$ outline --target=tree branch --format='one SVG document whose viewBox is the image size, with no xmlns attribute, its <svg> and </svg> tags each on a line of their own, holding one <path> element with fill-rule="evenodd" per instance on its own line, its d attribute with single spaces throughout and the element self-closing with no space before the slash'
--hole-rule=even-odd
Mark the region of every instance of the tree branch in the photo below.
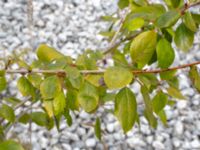
<svg viewBox="0 0 200 150">
<path fill-rule="evenodd" d="M 197 62 L 186 64 L 174 67 L 163 69 L 148 70 L 144 69 L 146 70 L 132 70 L 132 73 L 135 74 L 146 74 L 151 73 L 153 74 L 165 72 L 169 71 L 182 69 L 193 66 L 198 65 L 200 64 L 200 61 L 197 61 Z M 6 70 L 6 73 L 9 74 L 18 74 L 16 73 L 23 74 L 31 74 L 35 73 L 48 74 L 56 74 L 60 75 L 58 74 L 66 75 L 66 72 L 63 70 L 33 70 L 29 71 L 31 70 L 19 69 L 21 70 Z M 80 73 L 83 74 L 102 74 L 106 71 L 102 69 L 103 70 L 80 70 Z"/>
</svg>

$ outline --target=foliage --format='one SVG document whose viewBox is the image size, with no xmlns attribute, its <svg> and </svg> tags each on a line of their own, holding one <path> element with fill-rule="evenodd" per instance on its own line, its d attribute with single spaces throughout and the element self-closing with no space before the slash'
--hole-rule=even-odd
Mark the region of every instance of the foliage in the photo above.
<svg viewBox="0 0 200 150">
<path fill-rule="evenodd" d="M 151 3 L 146 0 L 119 0 L 118 4 L 121 11 L 124 11 L 124 17 L 108 16 L 101 17 L 106 21 L 110 22 L 111 26 L 107 31 L 102 32 L 105 37 L 112 43 L 105 51 L 86 50 L 76 58 L 72 58 L 61 53 L 52 47 L 45 44 L 39 45 L 36 52 L 37 58 L 30 65 L 21 59 L 13 59 L 12 63 L 8 65 L 5 63 L 6 68 L 0 71 L 0 92 L 6 91 L 7 83 L 7 75 L 20 72 L 21 76 L 17 83 L 17 87 L 22 96 L 26 97 L 32 104 L 36 103 L 41 103 L 41 111 L 36 111 L 32 112 L 26 111 L 22 114 L 18 115 L 15 114 L 15 110 L 23 106 L 23 101 L 15 98 L 3 98 L 3 104 L 0 108 L 1 126 L 1 137 L 9 124 L 13 124 L 16 122 L 27 124 L 30 120 L 36 124 L 45 127 L 49 130 L 56 126 L 59 131 L 59 123 L 63 116 L 69 126 L 72 124 L 71 112 L 84 110 L 92 115 L 103 105 L 110 101 L 114 102 L 114 110 L 111 110 L 118 120 L 125 134 L 132 129 L 136 122 L 139 123 L 139 117 L 137 109 L 137 96 L 130 86 L 139 83 L 141 92 L 145 106 L 143 113 L 151 126 L 156 129 L 158 117 L 162 121 L 164 125 L 167 125 L 167 117 L 165 113 L 165 106 L 170 105 L 173 101 L 185 99 L 179 88 L 179 81 L 175 70 L 190 67 L 189 76 L 194 87 L 200 92 L 200 77 L 198 69 L 195 65 L 200 64 L 200 62 L 183 65 L 178 67 L 170 68 L 174 61 L 175 57 L 175 47 L 171 44 L 175 43 L 177 51 L 182 51 L 186 52 L 192 49 L 195 33 L 197 32 L 200 22 L 200 15 L 190 12 L 189 8 L 199 5 L 200 1 L 190 1 L 190 3 L 185 4 L 183 0 L 165 0 L 165 4 L 159 4 Z M 102 139 L 100 118 L 97 117 L 96 122 L 93 126 L 98 140 Z M 9 149 L 16 146 L 16 149 L 24 149 L 12 141 L 4 141 L 0 145 Z M 113 59 L 113 64 L 107 64 L 106 58 L 109 56 Z M 11 70 L 13 64 L 18 64 L 18 70 Z M 113 27 L 119 24 L 119 30 Z M 102 69 L 99 64 L 106 66 Z M 148 70 L 148 68 L 153 68 L 156 70 Z"/>
</svg>

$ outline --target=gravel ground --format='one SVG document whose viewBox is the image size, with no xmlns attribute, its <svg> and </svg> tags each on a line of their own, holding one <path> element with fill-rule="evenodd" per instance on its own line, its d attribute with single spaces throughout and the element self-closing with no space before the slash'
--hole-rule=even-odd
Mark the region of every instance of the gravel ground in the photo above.
<svg viewBox="0 0 200 150">
<path fill-rule="evenodd" d="M 97 49 L 101 49 L 106 47 L 107 43 L 97 32 L 106 29 L 107 23 L 100 21 L 100 16 L 113 13 L 116 9 L 116 0 L 41 0 L 34 0 L 34 17 L 33 41 L 32 45 L 36 48 L 38 44 L 43 42 L 51 45 L 65 53 L 74 57 L 86 48 Z M 135 127 L 126 135 L 124 135 L 118 123 L 113 115 L 107 114 L 101 108 L 97 115 L 101 117 L 103 122 L 102 127 L 106 132 L 104 139 L 107 147 L 111 150 L 124 150 L 128 149 L 143 150 L 200 150 L 200 95 L 195 92 L 191 87 L 186 73 L 180 75 L 180 82 L 183 93 L 188 99 L 185 101 L 178 101 L 174 108 L 166 107 L 166 111 L 168 118 L 168 123 L 169 127 L 164 127 L 160 122 L 156 130 L 151 129 L 144 117 L 140 117 L 141 121 L 141 128 Z M 67 127 L 64 121 L 61 125 L 62 132 L 58 133 L 55 128 L 49 132 L 42 128 L 37 127 L 33 123 L 33 129 L 32 138 L 34 150 L 65 150 L 96 149 L 103 149 L 103 144 L 96 140 L 93 129 L 83 124 L 95 120 L 93 117 L 84 112 L 77 114 L 73 114 L 74 123 L 71 127 Z M 30 35 L 27 26 L 27 4 L 25 0 L 0 0 L 0 14 L 0 55 L 6 55 L 14 50 L 19 50 L 30 47 Z M 186 57 L 184 54 L 177 54 L 175 64 L 185 63 L 200 60 L 200 35 L 198 32 L 193 49 Z M 28 126 L 16 125 L 13 131 L 19 137 L 22 142 L 29 142 Z M 137 87 L 133 90 L 137 91 Z M 4 52 L 6 49 L 6 54 Z"/>
</svg>

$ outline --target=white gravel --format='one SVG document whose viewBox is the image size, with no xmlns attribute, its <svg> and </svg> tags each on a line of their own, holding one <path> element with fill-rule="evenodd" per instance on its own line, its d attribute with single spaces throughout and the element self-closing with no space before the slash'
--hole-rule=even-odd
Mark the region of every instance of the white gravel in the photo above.
<svg viewBox="0 0 200 150">
<path fill-rule="evenodd" d="M 96 49 L 101 49 L 106 47 L 107 43 L 98 33 L 100 31 L 106 29 L 108 23 L 105 23 L 100 20 L 100 16 L 114 12 L 116 9 L 116 0 L 34 0 L 34 16 L 33 45 L 35 49 L 39 43 L 47 43 L 62 51 L 64 53 L 74 57 L 85 49 L 87 48 Z M 190 83 L 185 74 L 180 76 L 180 83 L 184 94 L 188 97 L 188 101 L 181 101 L 176 104 L 174 108 L 167 107 L 166 111 L 168 118 L 168 128 L 164 127 L 160 122 L 156 130 L 149 128 L 147 121 L 143 117 L 140 117 L 141 123 L 141 129 L 135 127 L 125 136 L 118 123 L 113 115 L 102 113 L 102 127 L 106 132 L 104 139 L 107 147 L 112 150 L 124 149 L 147 150 L 163 150 L 196 150 L 200 149 L 200 96 L 190 87 Z M 71 127 L 67 127 L 64 121 L 62 125 L 62 132 L 58 133 L 55 128 L 51 131 L 47 131 L 43 128 L 40 128 L 33 125 L 33 142 L 34 150 L 51 149 L 75 150 L 84 149 L 103 149 L 103 145 L 94 136 L 94 129 L 81 124 L 84 122 L 88 122 L 95 119 L 83 111 L 78 115 L 74 115 L 74 123 Z M 29 43 L 30 39 L 29 31 L 27 25 L 27 9 L 25 0 L 0 0 L 0 56 L 4 56 L 4 52 L 6 49 L 6 55 L 15 50 L 19 51 L 25 48 L 32 47 Z M 175 62 L 180 64 L 200 60 L 200 53 L 199 49 L 200 41 L 200 32 L 195 39 L 195 45 L 188 55 L 182 54 L 178 54 Z M 29 139 L 27 126 L 17 125 L 13 130 L 19 137 L 23 141 L 27 141 L 28 137 Z"/>
</svg>

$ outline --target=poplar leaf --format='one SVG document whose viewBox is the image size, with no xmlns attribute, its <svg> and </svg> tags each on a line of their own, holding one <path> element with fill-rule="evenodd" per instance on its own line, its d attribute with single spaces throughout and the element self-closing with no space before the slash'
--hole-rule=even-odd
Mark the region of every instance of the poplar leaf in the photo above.
<svg viewBox="0 0 200 150">
<path fill-rule="evenodd" d="M 158 66 L 161 68 L 167 68 L 173 63 L 175 56 L 174 50 L 173 49 L 171 45 L 171 43 L 170 43 L 165 39 L 161 39 L 158 43 L 156 49 L 158 62 Z"/>
<path fill-rule="evenodd" d="M 43 98 L 44 99 L 51 99 L 55 97 L 61 90 L 61 85 L 59 80 L 57 76 L 49 76 L 51 77 L 47 77 L 41 84 L 40 87 L 40 91 Z"/>
<path fill-rule="evenodd" d="M 128 88 L 124 88 L 119 91 L 120 92 L 116 95 L 115 100 L 115 114 L 121 125 L 125 133 L 132 129 L 133 126 L 136 120 L 137 114 L 137 108 L 136 99 L 134 93 Z"/>
<path fill-rule="evenodd" d="M 78 95 L 78 99 L 79 103 L 83 109 L 87 112 L 90 112 L 96 109 L 98 105 L 99 99 L 97 88 L 88 82 L 85 82 L 80 89 Z"/>
<path fill-rule="evenodd" d="M 53 102 L 54 114 L 57 115 L 61 114 L 64 110 L 66 106 L 66 101 L 65 96 L 63 92 L 61 92 L 54 98 Z"/>
<path fill-rule="evenodd" d="M 141 68 L 148 63 L 151 59 L 154 53 L 156 45 L 157 37 L 157 33 L 154 31 L 147 31 L 140 34 L 132 41 L 130 49 L 130 53 L 131 55 L 132 61 L 138 63 L 139 67 Z"/>
<path fill-rule="evenodd" d="M 180 16 L 179 12 L 175 11 L 176 10 L 172 10 L 170 11 L 169 11 L 159 17 L 156 21 L 156 26 L 158 26 L 160 28 L 166 28 L 172 26 L 177 22 L 180 17 Z"/>
<path fill-rule="evenodd" d="M 184 51 L 187 51 L 192 47 L 194 39 L 194 33 L 191 31 L 190 31 L 183 23 L 179 25 L 175 32 L 174 43 L 175 41 L 176 46 L 180 49 Z"/>
<path fill-rule="evenodd" d="M 133 75 L 131 71 L 125 68 L 119 67 L 111 67 L 107 69 L 106 70 L 104 74 L 104 80 L 109 89 L 115 89 L 122 88 L 129 84 L 132 80 L 133 79 Z"/>
</svg>

